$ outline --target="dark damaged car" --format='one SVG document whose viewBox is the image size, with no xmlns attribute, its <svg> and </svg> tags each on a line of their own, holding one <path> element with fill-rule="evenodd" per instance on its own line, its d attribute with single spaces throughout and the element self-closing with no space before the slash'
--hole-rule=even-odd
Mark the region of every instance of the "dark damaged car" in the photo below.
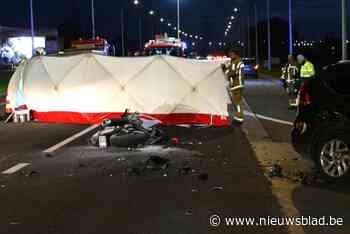
<svg viewBox="0 0 350 234">
<path fill-rule="evenodd" d="M 329 66 L 323 69 L 320 73 L 317 78 L 308 81 L 303 84 L 300 90 L 298 112 L 292 133 L 292 140 L 294 148 L 301 154 L 314 160 L 323 176 L 331 180 L 338 181 L 349 177 L 350 173 L 350 61 L 344 61 Z"/>
</svg>

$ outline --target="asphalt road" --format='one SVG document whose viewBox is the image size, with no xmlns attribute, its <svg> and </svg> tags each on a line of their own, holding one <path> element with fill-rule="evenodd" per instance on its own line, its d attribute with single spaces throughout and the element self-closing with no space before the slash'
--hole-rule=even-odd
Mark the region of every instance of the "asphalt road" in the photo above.
<svg viewBox="0 0 350 234">
<path fill-rule="evenodd" d="M 244 95 L 247 102 L 251 108 L 255 113 L 266 117 L 293 123 L 296 115 L 296 110 L 288 110 L 288 97 L 277 79 L 272 78 L 268 77 L 265 77 L 261 79 L 250 79 L 246 81 L 246 87 Z M 260 120 L 264 127 L 267 132 L 272 139 L 277 142 L 290 142 L 290 134 L 292 127 L 291 125 L 282 124 L 277 122 L 261 119 Z"/>
<path fill-rule="evenodd" d="M 243 228 L 210 228 L 209 217 L 215 214 L 226 216 L 254 216 L 261 217 L 271 214 L 282 216 L 279 206 L 270 189 L 270 183 L 263 175 L 245 137 L 240 128 L 224 129 L 169 129 L 170 134 L 179 138 L 187 144 L 180 148 L 149 148 L 139 152 L 112 149 L 107 152 L 91 148 L 82 141 L 67 147 L 54 158 L 46 158 L 39 151 L 56 142 L 57 136 L 66 134 L 64 127 L 54 129 L 40 124 L 32 124 L 27 133 L 21 130 L 21 135 L 28 134 L 35 138 L 44 140 L 32 145 L 23 146 L 17 159 L 32 164 L 18 173 L 0 177 L 0 201 L 1 205 L 0 220 L 0 233 L 212 233 L 241 233 Z M 164 171 L 142 170 L 150 155 L 158 155 L 170 159 L 170 168 Z M 0 139 L 1 145 L 9 144 L 5 149 L 9 153 L 16 153 L 15 146 L 19 142 L 13 138 L 20 132 L 13 126 L 6 129 L 9 137 Z M 245 228 L 251 233 L 286 233 L 285 227 L 271 228 Z M 128 168 L 140 169 L 141 175 L 128 174 Z M 192 168 L 187 175 L 179 174 L 179 169 Z M 44 129 L 55 131 L 58 135 L 44 133 Z M 199 174 L 208 174 L 208 180 L 204 177 L 200 179 Z M 13 148 L 8 141 L 12 141 Z"/>
<path fill-rule="evenodd" d="M 136 150 L 128 149 L 118 149 L 100 150 L 87 145 L 87 135 L 64 147 L 53 157 L 46 157 L 42 151 L 86 128 L 88 126 L 65 125 L 52 125 L 33 123 L 23 125 L 13 124 L 5 125 L 0 123 L 0 173 L 21 163 L 28 163 L 21 170 L 9 175 L 0 174 L 0 234 L 31 234 L 116 233 L 159 234 L 245 233 L 342 233 L 346 234 L 350 232 L 350 205 L 349 186 L 325 184 L 317 186 L 305 186 L 282 179 L 269 180 L 264 174 L 253 145 L 247 138 L 247 133 L 244 127 L 191 129 L 175 127 L 166 129 L 170 136 L 179 138 L 183 144 L 176 147 L 148 147 Z M 273 80 L 247 80 L 246 99 L 253 112 L 266 116 L 288 121 L 292 121 L 294 115 L 286 109 L 286 96 Z M 225 226 L 224 217 L 253 217 L 260 218 L 293 216 L 297 217 L 302 216 L 330 216 L 344 219 L 345 226 L 306 227 L 294 228 L 283 226 Z M 260 122 L 272 140 L 279 145 L 289 145 L 288 133 L 291 127 L 265 120 Z M 151 156 L 157 156 L 169 160 L 169 168 L 145 168 L 146 162 Z M 222 223 L 219 227 L 210 227 L 209 218 L 216 214 L 221 217 Z"/>
</svg>

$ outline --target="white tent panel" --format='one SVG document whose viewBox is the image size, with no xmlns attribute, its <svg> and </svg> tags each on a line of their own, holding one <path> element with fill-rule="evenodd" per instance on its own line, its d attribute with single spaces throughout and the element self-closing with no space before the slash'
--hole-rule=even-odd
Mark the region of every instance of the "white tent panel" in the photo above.
<svg viewBox="0 0 350 234">
<path fill-rule="evenodd" d="M 188 83 L 181 79 L 176 71 L 169 68 L 162 57 L 155 57 L 152 63 L 141 73 L 132 80 L 131 80 L 126 84 L 125 88 L 129 94 L 135 98 L 144 108 L 146 113 L 151 113 L 166 114 L 179 104 L 180 99 L 188 93 L 191 89 Z"/>
<path fill-rule="evenodd" d="M 67 74 L 81 62 L 84 56 L 85 55 L 78 55 L 74 56 L 64 57 L 57 59 L 57 57 L 50 56 L 44 57 L 40 57 L 40 58 L 48 73 L 54 85 L 59 85 L 61 81 L 65 78 Z"/>
<path fill-rule="evenodd" d="M 196 85 L 199 82 L 205 77 L 209 75 L 219 67 L 221 65 L 217 62 L 213 61 L 208 61 L 189 59 L 185 60 L 181 58 L 175 57 L 167 56 L 163 58 L 167 61 L 167 62 L 170 67 L 177 71 L 179 75 L 192 85 Z"/>
<path fill-rule="evenodd" d="M 120 58 L 110 57 L 99 55 L 94 55 L 95 59 L 103 66 L 104 66 L 107 71 L 109 71 L 113 78 L 117 80 L 120 84 L 124 86 L 125 85 L 138 74 L 142 72 L 145 68 L 152 63 L 154 59 L 151 57 L 128 58 Z"/>
<path fill-rule="evenodd" d="M 36 118 L 40 121 L 90 123 L 95 123 L 112 116 L 119 115 L 127 108 L 153 116 L 169 124 L 192 123 L 212 123 L 216 125 L 228 125 L 228 115 L 227 106 L 229 102 L 229 97 L 226 89 L 227 83 L 220 68 L 220 63 L 214 62 L 191 60 L 166 56 L 160 56 L 137 58 L 114 58 L 91 54 L 85 54 L 71 57 L 37 57 L 26 63 L 22 64 L 12 77 L 8 92 L 8 97 L 11 109 L 24 104 L 33 111 Z"/>
</svg>

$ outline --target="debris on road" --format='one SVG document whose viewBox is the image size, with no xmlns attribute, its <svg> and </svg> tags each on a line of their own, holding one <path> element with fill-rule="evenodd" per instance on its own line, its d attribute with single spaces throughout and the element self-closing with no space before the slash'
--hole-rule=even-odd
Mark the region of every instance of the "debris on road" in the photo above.
<svg viewBox="0 0 350 234">
<path fill-rule="evenodd" d="M 126 175 L 131 176 L 140 176 L 141 174 L 141 170 L 138 168 L 133 168 L 135 167 L 131 168 L 129 168 L 131 167 L 127 168 L 126 173 Z"/>
<path fill-rule="evenodd" d="M 11 222 L 8 224 L 13 225 L 20 225 L 22 223 L 18 222 Z"/>
<path fill-rule="evenodd" d="M 282 178 L 283 176 L 283 171 L 282 167 L 278 164 L 273 164 L 273 166 L 268 168 L 268 176 L 271 178 L 277 177 Z"/>
<path fill-rule="evenodd" d="M 126 158 L 124 157 L 121 157 L 117 158 L 118 163 L 119 162 L 123 162 L 126 161 Z"/>
<path fill-rule="evenodd" d="M 325 183 L 325 181 L 320 174 L 316 171 L 309 172 L 305 172 L 300 170 L 297 170 L 292 177 L 292 180 L 297 183 L 301 183 L 303 185 L 314 185 L 321 184 Z"/>
<path fill-rule="evenodd" d="M 222 186 L 216 186 L 212 188 L 211 191 L 223 191 L 224 189 L 224 187 Z"/>
<path fill-rule="evenodd" d="M 206 173 L 202 173 L 198 175 L 198 179 L 203 181 L 207 181 L 209 179 L 209 175 Z"/>
<path fill-rule="evenodd" d="M 195 172 L 194 168 L 193 170 L 189 165 L 187 165 L 179 169 L 178 170 L 178 174 L 182 176 L 184 175 L 188 175 Z"/>
<path fill-rule="evenodd" d="M 180 142 L 179 138 L 174 137 L 174 138 L 171 139 L 171 144 L 174 146 L 176 146 L 180 144 Z"/>
<path fill-rule="evenodd" d="M 191 191 L 192 193 L 196 193 L 200 191 L 199 190 L 195 188 L 194 187 Z"/>
<path fill-rule="evenodd" d="M 37 171 L 31 171 L 24 176 L 29 177 L 31 177 L 40 173 Z"/>
<path fill-rule="evenodd" d="M 192 216 L 193 215 L 193 211 L 189 210 L 185 212 L 185 215 L 188 216 Z"/>
<path fill-rule="evenodd" d="M 169 160 L 167 159 L 162 158 L 158 156 L 151 156 L 146 162 L 145 169 L 154 170 L 152 171 L 166 170 L 169 166 Z"/>
</svg>

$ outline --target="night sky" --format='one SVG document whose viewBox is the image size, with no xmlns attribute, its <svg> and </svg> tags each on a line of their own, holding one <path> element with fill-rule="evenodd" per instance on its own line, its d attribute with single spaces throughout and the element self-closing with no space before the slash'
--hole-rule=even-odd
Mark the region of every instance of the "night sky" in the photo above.
<svg viewBox="0 0 350 234">
<path fill-rule="evenodd" d="M 181 0 L 182 8 L 182 27 L 185 31 L 205 36 L 207 40 L 222 40 L 225 26 L 225 20 L 231 13 L 234 7 L 244 8 L 240 12 L 246 14 L 247 9 L 252 9 L 251 4 L 255 0 Z M 318 39 L 328 33 L 340 34 L 340 1 L 332 0 L 294 0 L 295 7 L 294 12 L 296 26 L 307 38 L 314 39 Z M 68 20 L 72 20 L 80 24 L 83 31 L 87 34 L 91 32 L 90 9 L 90 0 L 34 0 L 35 14 L 35 21 L 36 27 L 56 27 L 64 22 Z M 126 29 L 129 39 L 133 40 L 137 40 L 137 10 L 133 7 L 132 0 L 95 0 L 96 10 L 96 27 L 98 34 L 102 35 L 111 39 L 120 37 L 120 15 L 121 7 L 124 6 L 126 10 Z M 29 27 L 29 0 L 1 0 L 0 26 L 12 26 Z M 141 9 L 154 9 L 158 14 L 154 20 L 157 22 L 156 31 L 165 30 L 166 24 L 161 29 L 158 18 L 163 17 L 169 20 L 174 24 L 176 23 L 176 0 L 140 0 L 143 5 Z M 278 16 L 287 19 L 288 7 L 288 0 L 271 0 L 272 16 Z M 149 40 L 151 36 L 151 17 L 143 15 L 144 31 L 144 39 Z M 266 0 L 256 0 L 259 7 L 260 20 L 266 17 Z"/>
</svg>

